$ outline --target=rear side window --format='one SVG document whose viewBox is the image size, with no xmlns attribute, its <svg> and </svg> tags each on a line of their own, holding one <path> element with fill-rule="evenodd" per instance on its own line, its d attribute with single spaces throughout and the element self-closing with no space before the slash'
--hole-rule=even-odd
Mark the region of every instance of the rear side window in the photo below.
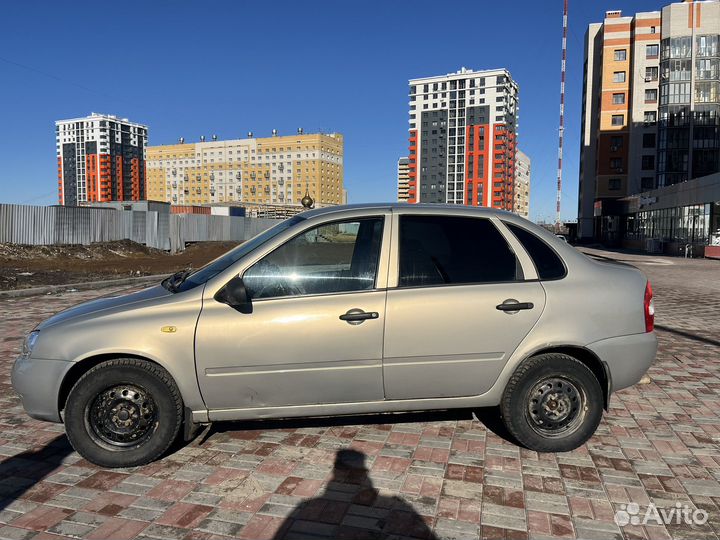
<svg viewBox="0 0 720 540">
<path fill-rule="evenodd" d="M 533 261 L 540 279 L 558 279 L 564 277 L 566 271 L 563 262 L 553 249 L 537 236 L 523 228 L 506 222 L 503 223 L 509 228 L 526 250 Z"/>
<path fill-rule="evenodd" d="M 400 217 L 399 241 L 400 245 L 399 262 L 399 287 L 451 284 L 504 282 L 522 279 L 522 270 L 514 253 L 496 227 L 488 219 L 441 216 L 406 215 Z"/>
</svg>

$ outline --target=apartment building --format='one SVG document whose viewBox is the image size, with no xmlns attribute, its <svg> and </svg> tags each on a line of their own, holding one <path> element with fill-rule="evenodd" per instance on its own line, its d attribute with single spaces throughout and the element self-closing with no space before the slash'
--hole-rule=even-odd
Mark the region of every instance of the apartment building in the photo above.
<svg viewBox="0 0 720 540">
<path fill-rule="evenodd" d="M 73 206 L 89 202 L 134 201 L 145 199 L 145 164 L 148 127 L 113 115 L 91 113 L 88 117 L 55 121 L 58 176 L 57 180 L 59 204 Z"/>
<path fill-rule="evenodd" d="M 408 190 L 409 192 L 409 158 L 403 157 L 398 160 L 397 169 L 397 196 L 398 202 L 407 202 L 409 197 Z"/>
<path fill-rule="evenodd" d="M 530 189 L 531 175 L 531 159 L 523 152 L 517 149 L 516 156 L 514 195 L 514 212 L 522 217 L 529 218 Z"/>
<path fill-rule="evenodd" d="M 492 207 L 510 210 L 514 208 L 514 189 L 518 99 L 518 86 L 506 69 L 477 71 L 461 68 L 457 73 L 409 80 L 409 172 L 408 203 L 445 203 Z"/>
<path fill-rule="evenodd" d="M 147 153 L 147 191 L 149 199 L 187 205 L 232 202 L 299 205 L 301 199 L 307 191 L 317 204 L 342 204 L 344 197 L 343 170 L 343 137 L 339 134 L 305 134 L 300 128 L 297 134 L 281 136 L 274 131 L 271 137 L 255 138 L 251 132 L 246 139 L 218 140 L 215 135 L 207 142 L 203 136 L 199 142 L 187 143 L 181 139 L 178 144 L 149 147 Z"/>
<path fill-rule="evenodd" d="M 607 11 L 603 22 L 589 25 L 585 38 L 585 61 L 583 89 L 578 232 L 581 239 L 595 239 L 611 244 L 671 252 L 686 244 L 706 245 L 720 239 L 720 191 L 717 187 L 720 171 L 720 2 L 712 0 L 700 2 L 687 1 L 669 4 L 660 10 L 625 16 L 619 11 Z"/>
</svg>

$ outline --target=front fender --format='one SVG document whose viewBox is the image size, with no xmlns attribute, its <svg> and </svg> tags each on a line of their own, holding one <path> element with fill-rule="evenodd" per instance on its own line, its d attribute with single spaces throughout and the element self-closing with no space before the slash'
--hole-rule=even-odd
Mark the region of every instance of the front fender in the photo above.
<svg viewBox="0 0 720 540">
<path fill-rule="evenodd" d="M 87 352 L 77 358 L 72 362 L 73 366 L 81 366 L 85 363 L 90 364 L 95 359 L 102 358 L 103 360 L 114 358 L 131 357 L 148 360 L 157 364 L 167 370 L 177 385 L 186 408 L 191 409 L 193 422 L 207 422 L 207 410 L 198 385 L 194 363 L 194 354 L 192 348 L 187 358 L 175 357 L 170 361 L 153 351 L 143 349 L 117 348 L 108 347 Z"/>
</svg>

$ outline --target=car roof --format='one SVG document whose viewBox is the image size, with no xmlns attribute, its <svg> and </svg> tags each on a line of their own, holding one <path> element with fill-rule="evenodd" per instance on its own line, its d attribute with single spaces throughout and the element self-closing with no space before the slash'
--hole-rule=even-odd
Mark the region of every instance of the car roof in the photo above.
<svg viewBox="0 0 720 540">
<path fill-rule="evenodd" d="M 459 214 L 469 214 L 490 216 L 517 217 L 508 211 L 484 207 L 479 207 L 451 204 L 438 204 L 434 203 L 430 204 L 424 203 L 415 204 L 403 203 L 363 203 L 322 207 L 306 211 L 300 214 L 302 217 L 309 218 L 339 213 L 362 210 L 385 210 L 396 211 L 404 213 L 422 213 L 430 210 L 434 213 Z"/>
</svg>

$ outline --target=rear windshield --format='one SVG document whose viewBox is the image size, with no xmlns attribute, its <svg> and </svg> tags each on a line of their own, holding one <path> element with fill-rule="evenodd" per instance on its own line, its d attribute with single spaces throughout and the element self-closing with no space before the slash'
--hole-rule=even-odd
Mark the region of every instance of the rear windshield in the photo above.
<svg viewBox="0 0 720 540">
<path fill-rule="evenodd" d="M 528 253 L 535 265 L 539 278 L 544 280 L 559 279 L 565 276 L 566 270 L 562 261 L 555 251 L 537 236 L 523 228 L 506 222 L 504 222 Z"/>
</svg>

